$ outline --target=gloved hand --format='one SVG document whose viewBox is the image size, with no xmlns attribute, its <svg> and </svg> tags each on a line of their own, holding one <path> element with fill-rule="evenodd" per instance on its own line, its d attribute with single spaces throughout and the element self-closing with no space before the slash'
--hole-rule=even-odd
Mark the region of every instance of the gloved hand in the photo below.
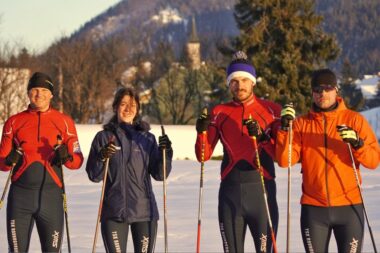
<svg viewBox="0 0 380 253">
<path fill-rule="evenodd" d="M 254 137 L 260 142 L 265 141 L 270 139 L 270 138 L 262 129 L 257 121 L 253 119 L 247 119 L 243 121 L 243 123 L 247 128 L 249 136 Z"/>
<path fill-rule="evenodd" d="M 100 156 L 102 160 L 104 160 L 108 158 L 110 158 L 116 153 L 117 149 L 117 147 L 114 142 L 109 142 L 109 143 L 102 147 L 100 151 Z"/>
<path fill-rule="evenodd" d="M 18 148 L 14 147 L 13 147 L 9 154 L 7 156 L 5 160 L 5 164 L 8 166 L 11 166 L 18 163 L 18 162 L 21 158 L 23 155 L 22 149 L 19 146 Z"/>
<path fill-rule="evenodd" d="M 210 118 L 206 110 L 206 112 L 203 112 L 197 120 L 196 123 L 196 130 L 199 134 L 200 133 L 207 131 L 209 125 L 211 121 L 211 119 Z"/>
<path fill-rule="evenodd" d="M 162 149 L 171 149 L 171 142 L 169 138 L 165 133 L 164 135 L 160 136 L 159 137 L 159 148 Z"/>
<path fill-rule="evenodd" d="M 281 111 L 281 129 L 284 130 L 288 130 L 289 128 L 289 122 L 295 119 L 295 110 L 293 106 L 293 103 L 288 103 L 290 104 L 285 104 L 282 110 Z"/>
<path fill-rule="evenodd" d="M 358 149 L 364 145 L 364 143 L 362 139 L 360 139 L 356 131 L 354 130 L 350 127 L 343 125 L 339 125 L 338 124 L 337 129 L 340 135 L 344 142 L 349 143 L 351 144 L 354 149 Z"/>
<path fill-rule="evenodd" d="M 55 152 L 53 160 L 53 164 L 60 165 L 65 163 L 69 160 L 71 160 L 72 162 L 73 157 L 69 154 L 68 149 L 66 144 L 60 144 L 55 146 Z"/>
</svg>

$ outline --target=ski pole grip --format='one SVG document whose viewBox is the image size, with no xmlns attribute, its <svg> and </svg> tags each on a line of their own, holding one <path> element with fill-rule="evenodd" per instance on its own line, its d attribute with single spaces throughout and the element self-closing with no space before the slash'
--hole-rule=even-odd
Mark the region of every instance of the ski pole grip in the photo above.
<svg viewBox="0 0 380 253">
<path fill-rule="evenodd" d="M 202 115 L 205 115 L 206 118 L 208 115 L 208 109 L 205 105 L 205 107 L 203 107 L 202 111 Z M 205 136 L 207 132 L 207 130 L 202 132 L 203 136 Z"/>
<path fill-rule="evenodd" d="M 59 133 L 57 136 L 57 146 L 61 145 L 62 143 L 62 137 Z"/>
<path fill-rule="evenodd" d="M 21 141 L 21 143 L 17 146 L 16 151 L 18 153 L 21 155 L 23 155 L 23 150 L 22 146 L 25 142 L 26 141 Z"/>
<path fill-rule="evenodd" d="M 293 102 L 289 102 L 288 105 L 292 108 L 293 108 L 294 111 L 294 106 Z M 290 123 L 294 120 L 292 119 L 290 119 L 289 122 Z"/>
<path fill-rule="evenodd" d="M 115 136 L 113 135 L 109 137 L 108 142 L 109 144 L 114 143 L 115 143 Z"/>
<path fill-rule="evenodd" d="M 349 128 L 347 126 L 343 124 L 344 125 L 338 125 L 336 126 L 338 131 L 341 131 L 347 129 Z"/>
<path fill-rule="evenodd" d="M 162 124 L 161 126 L 162 136 L 166 135 L 165 134 L 164 126 Z"/>
<path fill-rule="evenodd" d="M 208 110 L 206 106 L 204 108 L 203 106 L 202 113 L 202 114 L 207 115 L 208 115 Z"/>
</svg>

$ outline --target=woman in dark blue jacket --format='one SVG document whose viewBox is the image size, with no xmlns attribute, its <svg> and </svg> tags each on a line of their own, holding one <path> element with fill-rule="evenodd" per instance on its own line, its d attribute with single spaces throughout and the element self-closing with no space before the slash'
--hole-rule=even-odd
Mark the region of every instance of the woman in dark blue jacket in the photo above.
<svg viewBox="0 0 380 253">
<path fill-rule="evenodd" d="M 151 176 L 156 180 L 162 181 L 164 179 L 162 161 L 162 148 L 166 149 L 166 177 L 170 173 L 173 153 L 170 140 L 167 135 L 160 136 L 158 146 L 154 135 L 149 132 L 150 128 L 149 124 L 140 120 L 139 113 L 140 104 L 138 96 L 132 88 L 121 88 L 115 95 L 112 106 L 115 114 L 109 122 L 104 126 L 104 130 L 98 132 L 93 141 L 87 163 L 86 170 L 91 181 L 96 182 L 103 180 L 104 174 L 103 164 L 105 159 L 109 158 L 109 175 L 106 183 L 101 222 L 101 228 L 104 244 L 107 252 L 126 252 L 129 226 L 131 230 L 135 252 L 153 252 L 154 248 L 157 229 L 157 221 L 159 217 L 158 210 L 151 182 Z"/>
</svg>

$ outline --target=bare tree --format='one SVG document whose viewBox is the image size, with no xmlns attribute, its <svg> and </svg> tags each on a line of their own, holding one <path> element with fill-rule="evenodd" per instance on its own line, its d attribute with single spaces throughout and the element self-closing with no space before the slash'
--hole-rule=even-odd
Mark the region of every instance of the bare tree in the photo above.
<svg viewBox="0 0 380 253">
<path fill-rule="evenodd" d="M 19 112 L 25 109 L 28 104 L 27 89 L 27 84 L 30 73 L 29 69 L 7 68 L 0 68 L 0 120 L 3 124 L 10 116 Z"/>
<path fill-rule="evenodd" d="M 17 65 L 11 65 L 10 62 L 17 58 L 16 56 L 16 47 L 4 42 L 0 46 L 0 120 L 2 123 L 8 118 L 12 115 L 17 113 L 25 109 L 28 103 L 27 90 L 27 85 L 28 79 L 30 75 L 30 70 L 25 68 L 18 68 Z"/>
<path fill-rule="evenodd" d="M 106 110 L 108 110 L 107 101 L 112 98 L 112 94 L 116 88 L 120 76 L 125 67 L 126 47 L 117 39 L 106 41 L 98 41 L 95 43 L 89 39 L 85 39 L 77 41 L 67 39 L 63 39 L 51 47 L 44 57 L 49 64 L 50 71 L 58 80 L 59 85 L 58 90 L 61 90 L 62 96 L 58 103 L 62 101 L 64 111 L 72 116 L 78 123 L 99 123 L 103 122 L 103 118 Z"/>
</svg>

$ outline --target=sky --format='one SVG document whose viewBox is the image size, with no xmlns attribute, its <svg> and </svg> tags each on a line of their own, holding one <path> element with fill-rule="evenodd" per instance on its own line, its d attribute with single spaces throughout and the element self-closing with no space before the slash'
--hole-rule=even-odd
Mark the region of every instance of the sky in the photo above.
<svg viewBox="0 0 380 253">
<path fill-rule="evenodd" d="M 52 43 L 60 38 L 64 35 L 69 36 L 87 22 L 122 0 L 0 0 L 0 42 L 4 41 L 12 43 L 16 42 L 27 49 L 32 52 L 40 52 L 47 48 Z"/>
</svg>

